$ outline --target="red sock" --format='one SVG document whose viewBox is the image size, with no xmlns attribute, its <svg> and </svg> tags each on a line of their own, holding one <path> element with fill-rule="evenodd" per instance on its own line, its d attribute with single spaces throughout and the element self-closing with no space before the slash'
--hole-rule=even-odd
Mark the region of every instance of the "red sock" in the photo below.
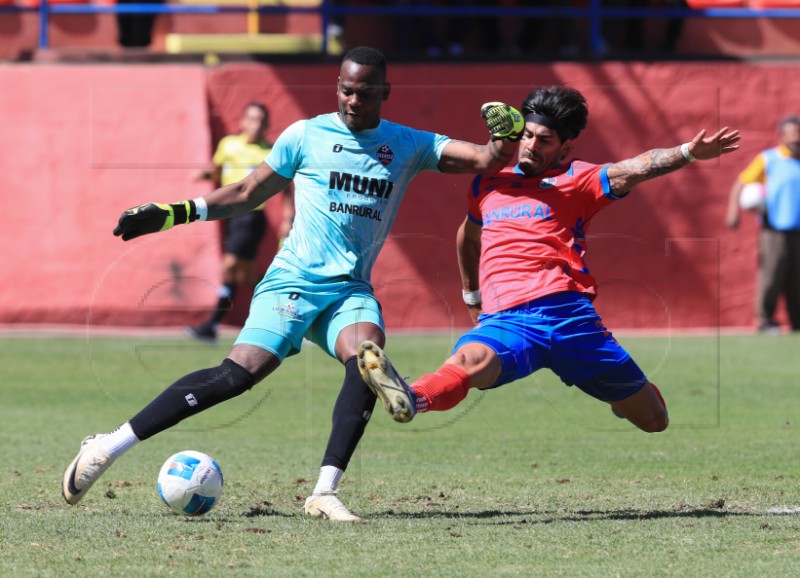
<svg viewBox="0 0 800 578">
<path fill-rule="evenodd" d="M 419 378 L 412 386 L 417 398 L 417 412 L 434 411 L 444 411 L 453 408 L 466 397 L 470 387 L 470 376 L 461 368 L 452 364 L 445 364 L 434 373 L 426 374 Z"/>
</svg>

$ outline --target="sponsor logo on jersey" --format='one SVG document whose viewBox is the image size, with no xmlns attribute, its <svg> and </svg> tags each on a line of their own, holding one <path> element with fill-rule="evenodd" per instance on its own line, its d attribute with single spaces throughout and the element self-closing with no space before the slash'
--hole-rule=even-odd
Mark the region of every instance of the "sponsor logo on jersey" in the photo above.
<svg viewBox="0 0 800 578">
<path fill-rule="evenodd" d="M 557 177 L 548 177 L 541 180 L 538 186 L 543 189 L 548 189 L 556 186 L 557 182 Z"/>
<path fill-rule="evenodd" d="M 332 148 L 332 152 L 335 153 L 340 153 L 343 149 L 343 145 L 339 144 L 334 144 Z"/>
<path fill-rule="evenodd" d="M 273 311 L 277 312 L 280 315 L 291 318 L 297 320 L 301 320 L 303 315 L 297 312 L 295 303 L 290 302 L 286 304 L 273 307 Z"/>
<path fill-rule="evenodd" d="M 393 189 L 393 183 L 388 180 L 369 177 L 342 172 L 332 171 L 330 174 L 329 185 L 329 189 L 347 193 L 354 193 L 365 196 L 374 197 L 382 199 L 388 199 Z"/>
<path fill-rule="evenodd" d="M 375 209 L 358 205 L 353 205 L 345 203 L 331 202 L 330 205 L 330 212 L 336 212 L 354 215 L 382 222 L 380 210 Z"/>
<path fill-rule="evenodd" d="M 394 158 L 394 153 L 388 145 L 382 145 L 378 150 L 376 155 L 379 161 L 385 166 L 391 163 Z"/>
<path fill-rule="evenodd" d="M 525 203 L 512 206 L 507 206 L 491 210 L 483 214 L 483 225 L 485 226 L 497 221 L 520 219 L 532 219 L 551 220 L 551 207 L 543 204 L 538 204 L 534 209 L 533 205 Z"/>
</svg>

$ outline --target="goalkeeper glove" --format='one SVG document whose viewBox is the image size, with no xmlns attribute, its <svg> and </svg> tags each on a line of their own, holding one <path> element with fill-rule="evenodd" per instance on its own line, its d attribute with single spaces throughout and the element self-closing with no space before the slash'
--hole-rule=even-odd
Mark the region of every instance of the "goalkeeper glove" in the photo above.
<svg viewBox="0 0 800 578">
<path fill-rule="evenodd" d="M 125 241 L 147 234 L 167 230 L 178 224 L 187 224 L 198 219 L 195 201 L 190 200 L 172 204 L 148 203 L 134 207 L 123 212 L 116 227 L 112 233 L 116 236 L 120 236 Z"/>
<path fill-rule="evenodd" d="M 523 116 L 518 110 L 502 102 L 490 102 L 482 105 L 481 110 L 481 115 L 485 120 L 493 141 L 505 139 L 513 142 L 519 141 L 524 131 L 525 123 Z"/>
</svg>

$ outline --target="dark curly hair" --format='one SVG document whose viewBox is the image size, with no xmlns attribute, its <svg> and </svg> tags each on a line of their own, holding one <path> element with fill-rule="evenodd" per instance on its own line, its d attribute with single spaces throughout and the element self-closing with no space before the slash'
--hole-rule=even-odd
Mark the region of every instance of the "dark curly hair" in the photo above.
<svg viewBox="0 0 800 578">
<path fill-rule="evenodd" d="M 556 131 L 562 141 L 576 138 L 587 125 L 588 107 L 584 96 L 578 91 L 572 88 L 554 85 L 554 86 L 536 88 L 528 94 L 521 106 L 523 116 L 533 113 L 553 119 L 560 125 L 560 129 Z"/>
</svg>

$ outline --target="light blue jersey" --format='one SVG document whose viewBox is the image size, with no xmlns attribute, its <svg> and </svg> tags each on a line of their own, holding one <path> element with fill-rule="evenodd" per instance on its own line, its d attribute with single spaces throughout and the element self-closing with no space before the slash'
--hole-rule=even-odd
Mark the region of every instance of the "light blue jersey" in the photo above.
<svg viewBox="0 0 800 578">
<path fill-rule="evenodd" d="M 236 345 L 251 345 L 270 351 L 280 360 L 299 352 L 304 338 L 316 343 L 333 357 L 340 332 L 352 324 L 369 323 L 385 329 L 380 307 L 372 292 L 370 272 L 390 229 L 410 181 L 422 170 L 436 170 L 448 137 L 407 127 L 384 120 L 374 129 L 353 133 L 344 125 L 337 112 L 294 123 L 281 134 L 265 161 L 279 174 L 295 182 L 295 220 L 291 231 L 264 278 L 255 290 L 248 318 L 236 341 Z"/>
<path fill-rule="evenodd" d="M 436 171 L 442 151 L 450 139 L 444 136 L 381 120 L 378 127 L 356 133 L 350 131 L 335 112 L 294 123 L 279 136 L 265 162 L 279 174 L 294 181 L 296 214 L 292 230 L 272 265 L 311 281 L 348 277 L 369 283 L 372 268 L 392 225 L 407 188 L 414 176 L 425 170 Z"/>
</svg>

